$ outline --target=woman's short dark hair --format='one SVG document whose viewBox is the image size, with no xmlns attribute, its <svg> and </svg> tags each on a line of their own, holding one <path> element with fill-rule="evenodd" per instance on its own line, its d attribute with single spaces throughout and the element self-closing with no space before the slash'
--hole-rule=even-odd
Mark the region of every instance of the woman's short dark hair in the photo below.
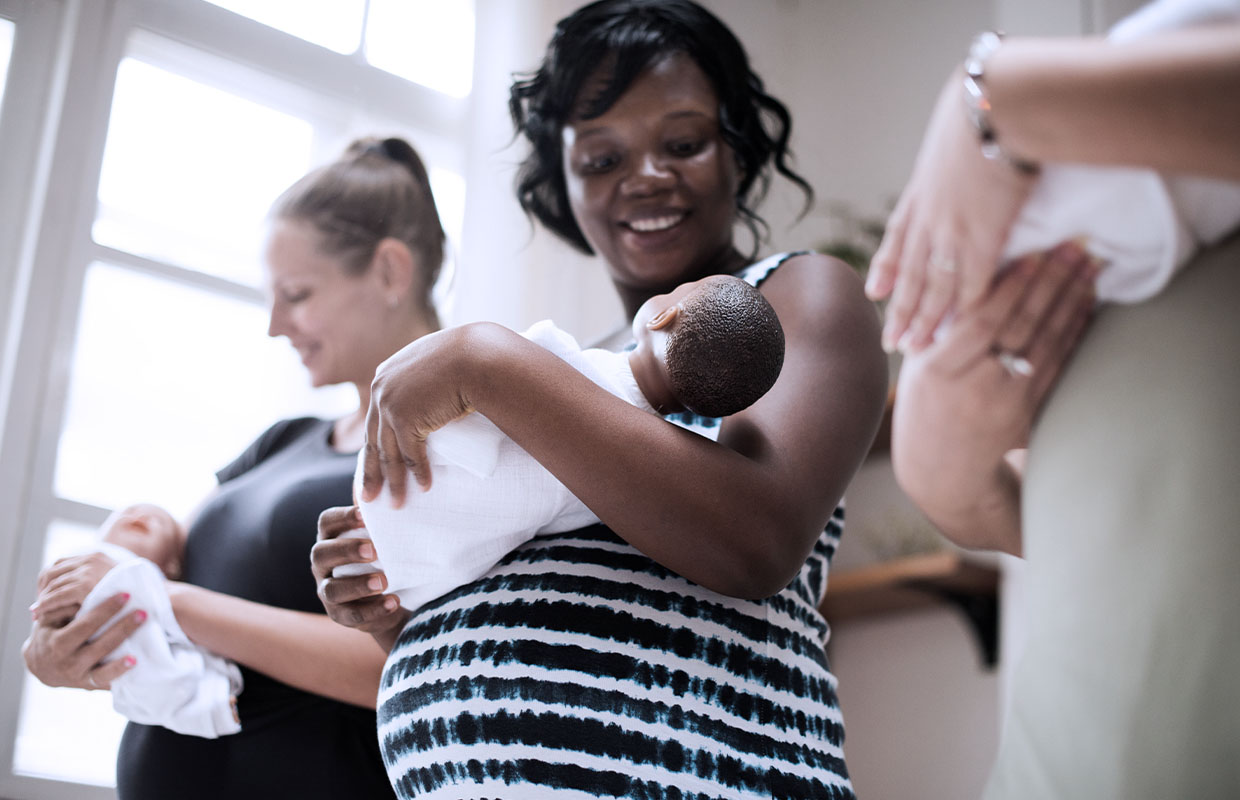
<svg viewBox="0 0 1240 800">
<path fill-rule="evenodd" d="M 422 300 L 430 310 L 430 293 L 444 260 L 445 235 L 432 194 L 427 171 L 415 149 L 405 139 L 368 137 L 353 141 L 338 160 L 312 171 L 288 188 L 274 203 L 269 214 L 274 219 L 290 219 L 308 223 L 320 234 L 319 247 L 326 253 L 341 260 L 347 272 L 358 275 L 366 270 L 380 241 L 391 236 L 407 245 L 416 259 L 422 282 Z"/>
<path fill-rule="evenodd" d="M 533 147 L 520 166 L 515 187 L 522 207 L 553 232 L 585 254 L 594 254 L 570 211 L 563 167 L 561 133 L 579 99 L 581 88 L 607 58 L 611 72 L 605 90 L 590 102 L 583 117 L 590 119 L 605 113 L 647 67 L 665 55 L 684 52 L 708 77 L 718 97 L 721 136 L 735 154 L 740 174 L 735 206 L 757 242 L 764 238 L 766 224 L 752 209 L 766 194 L 770 181 L 770 165 L 801 188 L 809 206 L 813 195 L 810 185 L 788 165 L 791 118 L 784 104 L 765 92 L 762 80 L 752 71 L 742 45 L 722 21 L 692 0 L 597 0 L 559 21 L 539 70 L 513 82 L 508 105 L 517 131 L 528 139 Z"/>
</svg>

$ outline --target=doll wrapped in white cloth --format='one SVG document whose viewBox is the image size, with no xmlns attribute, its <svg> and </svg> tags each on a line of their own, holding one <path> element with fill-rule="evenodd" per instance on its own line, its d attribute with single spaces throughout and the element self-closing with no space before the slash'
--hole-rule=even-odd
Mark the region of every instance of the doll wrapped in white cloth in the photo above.
<svg viewBox="0 0 1240 800">
<path fill-rule="evenodd" d="M 176 621 L 165 585 L 165 579 L 179 577 L 179 555 L 183 550 L 185 531 L 165 510 L 153 505 L 139 504 L 115 512 L 101 528 L 97 549 L 117 563 L 85 596 L 79 615 L 123 591 L 130 596 L 123 609 L 104 625 L 94 639 L 136 608 L 146 611 L 149 617 L 125 642 L 103 660 L 110 661 L 128 656 L 135 658 L 135 666 L 112 681 L 110 687 L 114 709 L 129 719 L 142 724 L 158 725 L 183 734 L 215 739 L 241 730 L 235 701 L 244 684 L 237 665 L 191 642 Z"/>
<path fill-rule="evenodd" d="M 334 576 L 353 575 L 381 568 L 404 607 L 413 610 L 455 588 L 481 577 L 504 556 L 537 534 L 569 531 L 599 522 L 597 516 L 546 469 L 482 414 L 473 413 L 429 434 L 427 448 L 434 481 L 428 492 L 410 492 L 401 508 L 393 508 L 386 486 L 373 502 L 358 502 L 365 528 L 346 535 L 371 536 L 378 561 L 337 567 Z M 638 311 L 632 324 L 636 346 L 625 352 L 580 348 L 574 338 L 545 320 L 532 326 L 522 335 L 557 355 L 603 388 L 649 413 L 668 414 L 687 410 L 705 417 L 723 417 L 748 407 L 770 388 L 782 367 L 784 344 L 782 328 L 772 308 L 757 289 L 735 276 L 711 276 L 649 299 Z M 361 458 L 355 494 L 360 497 Z"/>
</svg>

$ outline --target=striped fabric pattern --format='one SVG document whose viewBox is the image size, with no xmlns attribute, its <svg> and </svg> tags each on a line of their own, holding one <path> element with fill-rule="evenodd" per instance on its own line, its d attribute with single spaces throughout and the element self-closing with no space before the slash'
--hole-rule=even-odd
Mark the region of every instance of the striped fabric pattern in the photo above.
<svg viewBox="0 0 1240 800">
<path fill-rule="evenodd" d="M 568 533 L 539 536 L 511 553 L 485 576 L 422 607 L 409 622 L 388 658 L 379 694 L 378 736 L 390 778 L 400 798 L 521 800 L 619 798 L 635 800 L 705 800 L 709 798 L 854 798 L 843 761 L 843 724 L 824 648 L 829 629 L 817 609 L 825 592 L 829 562 L 838 544 L 843 522 L 843 507 L 837 509 L 796 579 L 778 594 L 761 602 L 729 598 L 704 589 L 653 562 L 602 525 Z M 758 282 L 787 255 L 755 265 L 742 275 Z M 713 438 L 718 424 L 699 419 L 700 432 Z"/>
</svg>

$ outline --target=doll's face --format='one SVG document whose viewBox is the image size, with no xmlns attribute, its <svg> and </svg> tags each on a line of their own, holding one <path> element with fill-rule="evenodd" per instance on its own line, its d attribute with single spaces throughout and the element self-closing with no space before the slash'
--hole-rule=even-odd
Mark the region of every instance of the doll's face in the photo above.
<svg viewBox="0 0 1240 800">
<path fill-rule="evenodd" d="M 179 523 L 162 509 L 152 505 L 134 505 L 115 513 L 105 525 L 102 540 L 123 547 L 157 565 L 170 577 L 178 577 L 183 544 Z"/>
</svg>

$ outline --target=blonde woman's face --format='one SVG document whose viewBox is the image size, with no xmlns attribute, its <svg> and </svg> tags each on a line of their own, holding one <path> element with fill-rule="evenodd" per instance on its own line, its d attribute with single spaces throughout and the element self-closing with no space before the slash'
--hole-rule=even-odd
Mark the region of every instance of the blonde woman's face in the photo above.
<svg viewBox="0 0 1240 800">
<path fill-rule="evenodd" d="M 269 233 L 265 255 L 267 291 L 270 304 L 269 336 L 285 336 L 309 372 L 312 385 L 317 386 L 340 383 L 369 384 L 379 363 L 391 354 L 393 347 L 384 312 L 390 308 L 383 285 L 373 268 L 359 276 L 348 274 L 339 260 L 319 251 L 317 233 L 308 224 L 292 220 L 276 220 Z"/>
</svg>

